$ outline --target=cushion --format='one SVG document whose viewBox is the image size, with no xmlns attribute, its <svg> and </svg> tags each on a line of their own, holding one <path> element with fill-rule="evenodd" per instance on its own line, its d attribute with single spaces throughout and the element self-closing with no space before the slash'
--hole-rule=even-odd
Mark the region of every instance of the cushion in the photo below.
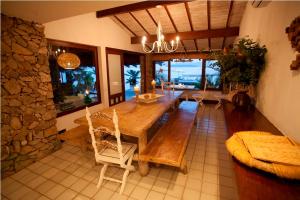
<svg viewBox="0 0 300 200">
<path fill-rule="evenodd" d="M 272 135 L 271 133 L 258 131 L 240 131 L 242 132 L 237 132 L 230 137 L 226 142 L 226 146 L 231 155 L 244 164 L 248 165 L 247 166 L 256 168 L 276 175 L 280 177 L 291 179 L 295 179 L 300 180 L 300 166 L 271 162 L 264 161 L 253 158 L 244 143 L 242 138 L 244 134 L 253 135 Z"/>
</svg>

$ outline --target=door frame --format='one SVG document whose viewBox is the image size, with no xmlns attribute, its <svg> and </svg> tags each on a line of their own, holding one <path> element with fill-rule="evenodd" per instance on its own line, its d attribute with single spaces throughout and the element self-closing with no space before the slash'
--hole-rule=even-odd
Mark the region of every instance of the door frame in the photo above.
<svg viewBox="0 0 300 200">
<path fill-rule="evenodd" d="M 144 56 L 144 63 L 143 63 L 145 68 L 144 71 L 144 87 L 140 89 L 143 91 L 145 91 L 146 77 L 146 55 L 142 53 L 138 52 L 131 51 L 113 48 L 107 47 L 105 48 L 106 54 L 106 63 L 108 87 L 108 94 L 109 106 L 111 106 L 111 97 L 118 95 L 118 94 L 111 95 L 110 92 L 110 84 L 109 73 L 108 54 L 113 54 L 120 55 L 121 59 L 121 69 L 122 93 L 122 101 L 119 99 L 118 103 L 113 104 L 115 105 L 124 101 L 125 101 L 125 91 L 124 72 L 124 54 L 135 54 L 140 56 Z"/>
<path fill-rule="evenodd" d="M 113 96 L 114 98 L 122 96 L 122 100 L 121 102 L 119 97 L 118 99 L 118 103 L 114 103 L 113 105 L 115 105 L 119 103 L 124 101 L 125 99 L 125 93 L 124 76 L 124 65 L 123 52 L 117 49 L 107 48 L 106 46 L 106 64 L 107 72 L 108 90 L 108 94 L 109 106 L 112 106 L 111 99 Z M 120 96 L 120 93 L 112 95 L 111 96 L 110 89 L 110 84 L 109 67 L 108 54 L 111 54 L 120 55 L 121 63 L 121 76 L 122 92 Z"/>
</svg>

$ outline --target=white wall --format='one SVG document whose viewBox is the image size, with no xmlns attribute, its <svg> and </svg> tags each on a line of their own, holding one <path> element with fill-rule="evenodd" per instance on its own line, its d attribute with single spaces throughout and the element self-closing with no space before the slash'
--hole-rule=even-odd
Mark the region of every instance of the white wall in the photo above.
<svg viewBox="0 0 300 200">
<path fill-rule="evenodd" d="M 45 34 L 47 38 L 55 39 L 60 40 L 78 43 L 96 46 L 98 47 L 98 56 L 99 64 L 101 99 L 102 103 L 91 108 L 91 113 L 102 109 L 108 106 L 108 90 L 107 79 L 106 60 L 106 56 L 105 47 L 109 47 L 127 50 L 136 51 L 140 50 L 140 45 L 130 45 L 130 35 L 112 20 L 109 18 L 105 18 L 97 19 L 95 12 L 86 14 L 50 22 L 45 24 Z M 85 110 L 80 111 L 76 112 L 57 118 L 57 126 L 58 130 L 69 129 L 78 126 L 72 122 L 76 119 L 85 115 Z"/>
<path fill-rule="evenodd" d="M 288 27 L 293 19 L 300 14 L 300 2 L 276 2 L 274 1 L 269 3 L 266 7 L 258 8 L 253 8 L 249 3 L 246 9 L 240 27 L 240 36 L 242 37 L 247 35 L 251 38 L 260 43 L 266 45 L 268 51 L 267 54 L 267 64 L 266 69 L 262 75 L 259 82 L 258 89 L 257 108 L 284 134 L 299 142 L 300 142 L 300 70 L 296 71 L 291 71 L 289 67 L 292 61 L 295 60 L 296 54 L 292 48 L 285 32 L 285 28 Z"/>
</svg>

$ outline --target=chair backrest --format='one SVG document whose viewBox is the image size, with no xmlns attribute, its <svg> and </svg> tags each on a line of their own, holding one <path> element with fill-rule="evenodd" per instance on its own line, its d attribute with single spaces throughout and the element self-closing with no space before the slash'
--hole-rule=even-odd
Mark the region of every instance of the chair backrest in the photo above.
<svg viewBox="0 0 300 200">
<path fill-rule="evenodd" d="M 172 82 L 166 82 L 162 80 L 161 81 L 161 87 L 162 93 L 166 87 L 167 90 L 171 90 L 171 88 L 174 92 L 174 83 Z"/>
<path fill-rule="evenodd" d="M 91 118 L 91 114 L 87 106 L 86 109 L 86 118 L 88 122 L 89 128 L 89 132 L 91 136 L 93 149 L 94 149 L 96 159 L 100 155 L 97 146 L 97 142 L 95 136 L 95 131 L 98 130 L 105 130 L 105 132 L 109 132 L 112 136 L 112 133 L 115 137 L 117 141 L 117 150 L 119 154 L 120 162 L 120 163 L 124 163 L 123 159 L 122 146 L 121 140 L 120 137 L 121 134 L 120 133 L 117 113 L 115 109 L 113 110 L 113 114 L 112 121 L 114 126 L 114 130 L 110 130 L 109 128 L 105 127 L 97 127 L 96 130 L 93 126 Z M 111 118 L 106 115 L 102 114 L 99 114 L 96 116 L 107 120 L 111 120 Z M 101 139 L 100 137 L 99 140 Z"/>
</svg>

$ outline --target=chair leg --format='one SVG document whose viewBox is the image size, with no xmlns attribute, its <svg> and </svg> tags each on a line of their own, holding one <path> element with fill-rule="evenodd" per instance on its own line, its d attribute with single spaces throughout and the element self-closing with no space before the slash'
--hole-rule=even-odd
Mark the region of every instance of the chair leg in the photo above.
<svg viewBox="0 0 300 200">
<path fill-rule="evenodd" d="M 97 186 L 98 189 L 102 184 L 104 177 L 104 175 L 107 169 L 108 165 L 109 164 L 104 164 L 104 165 L 101 170 L 99 180 Z"/>
<path fill-rule="evenodd" d="M 121 189 L 120 187 L 120 192 L 118 193 L 122 194 L 124 190 L 126 183 L 129 172 L 129 171 L 130 170 L 126 169 L 123 175 Z"/>
<path fill-rule="evenodd" d="M 216 106 L 215 105 L 215 110 L 216 110 L 220 107 L 222 103 L 221 104 L 221 100 L 218 100 L 218 102 Z"/>
<path fill-rule="evenodd" d="M 134 155 L 132 155 L 128 160 L 126 166 L 124 174 L 123 173 L 122 184 L 120 190 L 120 194 L 122 194 L 124 190 L 126 183 L 128 175 L 130 171 L 134 171 L 135 169 L 133 165 L 132 167 L 132 160 Z"/>
<path fill-rule="evenodd" d="M 202 108 L 204 106 L 203 99 L 199 99 L 199 104 Z"/>
<path fill-rule="evenodd" d="M 128 160 L 125 168 L 129 170 L 130 171 L 135 171 L 135 168 L 132 164 L 132 162 L 134 154 L 131 156 L 130 157 Z"/>
</svg>

